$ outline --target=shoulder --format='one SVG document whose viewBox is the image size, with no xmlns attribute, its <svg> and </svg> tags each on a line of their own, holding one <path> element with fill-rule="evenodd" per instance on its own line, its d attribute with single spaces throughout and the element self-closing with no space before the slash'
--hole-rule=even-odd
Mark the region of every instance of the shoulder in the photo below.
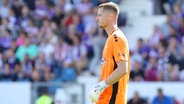
<svg viewBox="0 0 184 104">
<path fill-rule="evenodd" d="M 109 37 L 111 41 L 116 42 L 123 42 L 127 41 L 127 40 L 124 34 L 121 30 L 118 30 L 116 31 Z"/>
</svg>

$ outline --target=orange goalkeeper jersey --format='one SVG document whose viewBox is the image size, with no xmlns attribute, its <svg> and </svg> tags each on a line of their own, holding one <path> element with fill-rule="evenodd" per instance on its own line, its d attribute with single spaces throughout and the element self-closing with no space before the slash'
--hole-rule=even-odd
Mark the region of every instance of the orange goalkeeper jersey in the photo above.
<svg viewBox="0 0 184 104">
<path fill-rule="evenodd" d="M 130 61 L 128 44 L 127 40 L 124 34 L 118 29 L 117 29 L 107 38 L 106 43 L 103 50 L 102 57 L 102 61 L 101 72 L 102 74 L 100 80 L 101 81 L 105 80 L 117 67 L 117 63 L 121 61 L 127 61 L 128 63 L 128 73 L 122 77 L 119 81 L 111 86 L 110 86 L 104 90 L 104 91 L 101 95 L 97 104 L 127 104 L 127 90 L 129 78 L 130 68 Z"/>
</svg>

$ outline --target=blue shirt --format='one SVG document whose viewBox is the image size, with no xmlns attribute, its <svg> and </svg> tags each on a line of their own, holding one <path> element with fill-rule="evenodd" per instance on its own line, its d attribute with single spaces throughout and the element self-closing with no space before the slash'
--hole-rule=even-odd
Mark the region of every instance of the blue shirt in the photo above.
<svg viewBox="0 0 184 104">
<path fill-rule="evenodd" d="M 161 99 L 157 96 L 158 97 L 155 97 L 152 104 L 174 104 L 171 98 L 166 96 L 163 96 L 163 99 Z"/>
</svg>

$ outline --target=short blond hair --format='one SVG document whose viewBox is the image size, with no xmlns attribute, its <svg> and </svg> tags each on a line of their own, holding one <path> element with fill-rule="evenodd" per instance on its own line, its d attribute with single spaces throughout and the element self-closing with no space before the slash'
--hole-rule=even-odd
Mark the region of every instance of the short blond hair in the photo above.
<svg viewBox="0 0 184 104">
<path fill-rule="evenodd" d="M 108 2 L 101 4 L 98 6 L 98 10 L 100 8 L 106 9 L 104 10 L 109 10 L 113 12 L 117 15 L 119 15 L 119 8 L 117 4 L 113 2 Z"/>
</svg>

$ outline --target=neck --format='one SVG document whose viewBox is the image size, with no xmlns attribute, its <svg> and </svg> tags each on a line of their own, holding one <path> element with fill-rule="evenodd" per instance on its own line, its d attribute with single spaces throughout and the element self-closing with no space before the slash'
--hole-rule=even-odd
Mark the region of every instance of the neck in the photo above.
<svg viewBox="0 0 184 104">
<path fill-rule="evenodd" d="M 108 36 L 109 36 L 113 33 L 115 29 L 119 29 L 118 28 L 117 24 L 113 24 L 115 25 L 110 25 L 105 28 L 106 33 L 107 31 Z"/>
</svg>

